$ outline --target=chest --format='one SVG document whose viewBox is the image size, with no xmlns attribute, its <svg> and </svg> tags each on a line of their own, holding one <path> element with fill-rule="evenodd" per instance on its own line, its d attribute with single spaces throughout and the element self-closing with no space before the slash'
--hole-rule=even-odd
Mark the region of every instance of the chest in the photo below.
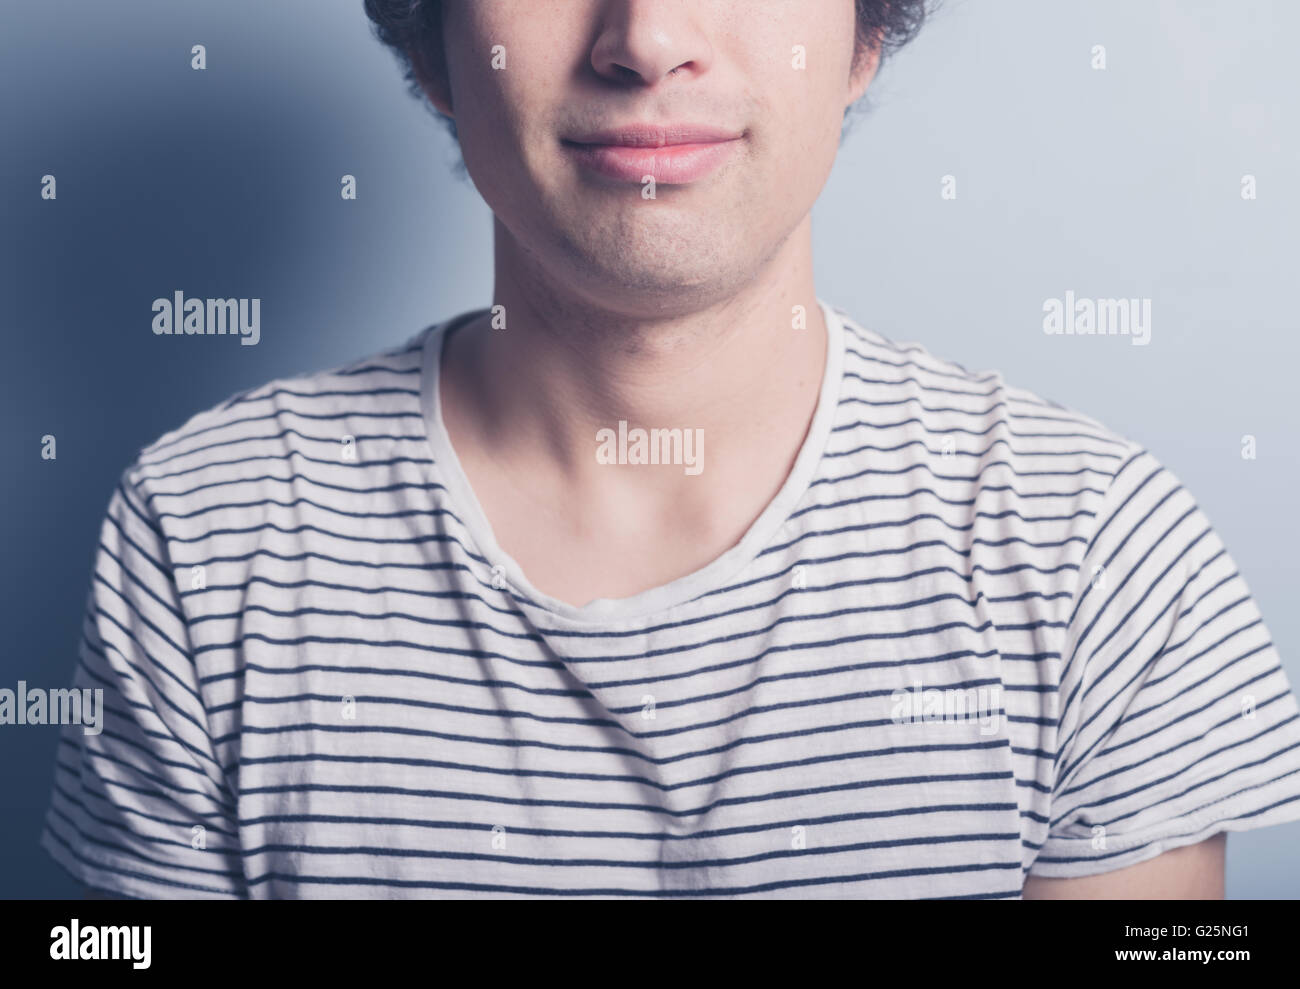
<svg viewBox="0 0 1300 989">
<path fill-rule="evenodd" d="M 255 892 L 278 896 L 608 895 L 661 897 L 1010 895 L 1020 887 L 1022 809 L 1001 698 L 987 688 L 1001 681 L 1000 662 L 989 636 L 967 603 L 932 601 L 922 625 L 881 591 L 849 596 L 812 591 L 826 575 L 812 572 L 771 587 L 772 604 L 697 622 L 620 635 L 566 636 L 510 620 L 478 590 L 475 602 L 388 592 L 370 596 L 367 619 L 349 615 L 279 617 L 275 633 L 246 641 L 238 781 L 240 839 Z M 433 577 L 408 586 L 433 593 L 446 586 Z"/>
</svg>

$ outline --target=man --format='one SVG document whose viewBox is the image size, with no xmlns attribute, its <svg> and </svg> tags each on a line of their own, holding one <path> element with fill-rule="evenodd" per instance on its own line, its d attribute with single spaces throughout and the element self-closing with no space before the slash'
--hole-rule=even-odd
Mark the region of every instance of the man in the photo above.
<svg viewBox="0 0 1300 989">
<path fill-rule="evenodd" d="M 493 305 L 445 320 L 402 347 L 331 373 L 268 384 L 200 415 L 144 450 L 112 498 L 97 559 L 78 683 L 106 688 L 104 733 L 65 738 L 44 846 L 89 886 L 131 896 L 1222 897 L 1225 833 L 1300 817 L 1300 717 L 1274 648 L 1242 578 L 1193 498 L 1149 452 L 1087 417 L 864 329 L 814 291 L 809 214 L 834 161 L 845 111 L 864 94 L 883 56 L 919 24 L 920 4 L 903 0 L 446 0 L 369 0 L 366 8 L 434 107 L 454 122 L 468 172 L 496 216 Z"/>
</svg>

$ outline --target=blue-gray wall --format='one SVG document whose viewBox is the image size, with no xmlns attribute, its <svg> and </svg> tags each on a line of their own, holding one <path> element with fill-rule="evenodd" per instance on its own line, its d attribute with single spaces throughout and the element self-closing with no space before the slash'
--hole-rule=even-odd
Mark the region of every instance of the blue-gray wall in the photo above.
<svg viewBox="0 0 1300 989">
<path fill-rule="evenodd" d="M 0 394 L 5 565 L 0 570 L 6 648 L 0 656 L 0 685 L 62 686 L 70 676 L 99 520 L 119 473 L 142 445 L 232 393 L 282 375 L 331 366 L 401 341 L 431 321 L 485 303 L 491 290 L 489 213 L 470 185 L 451 174 L 456 155 L 432 115 L 404 95 L 394 60 L 369 35 L 360 0 L 48 0 L 0 12 L 0 298 L 5 325 Z M 1300 684 L 1300 612 L 1290 600 L 1300 543 L 1292 493 L 1300 477 L 1296 402 L 1287 384 L 1296 362 L 1295 237 L 1300 225 L 1300 130 L 1295 123 L 1300 64 L 1282 47 L 1300 36 L 1300 5 L 1286 0 L 948 0 L 943 11 L 876 83 L 872 111 L 856 122 L 814 217 L 819 293 L 879 332 L 975 368 L 1000 368 L 1011 382 L 1088 413 L 1152 449 L 1198 498 L 1253 588 L 1294 684 Z M 57 728 L 0 727 L 0 895 L 76 895 L 75 886 L 34 845 L 46 803 Z M 149 330 L 151 300 L 180 289 L 193 296 L 262 298 L 262 342 L 250 348 L 230 338 L 157 339 Z M 1071 288 L 1080 296 L 1152 298 L 1152 343 L 1137 348 L 1126 338 L 1049 337 L 1042 332 L 1042 304 Z M 1229 842 L 1229 895 L 1236 897 L 1300 896 L 1300 824 L 1238 835 Z M 340 200 L 339 178 L 350 172 L 360 183 L 356 202 Z M 206 45 L 207 71 L 190 70 L 191 45 Z M 43 174 L 57 176 L 57 201 L 38 197 Z M 42 435 L 57 436 L 57 461 L 40 459 Z M 1242 435 L 1257 437 L 1258 459 L 1241 459 Z M 1244 174 L 1256 175 L 1258 199 L 1241 199 Z M 956 178 L 957 199 L 940 198 L 942 176 Z M 1093 45 L 1106 47 L 1106 69 L 1092 69 Z"/>
</svg>

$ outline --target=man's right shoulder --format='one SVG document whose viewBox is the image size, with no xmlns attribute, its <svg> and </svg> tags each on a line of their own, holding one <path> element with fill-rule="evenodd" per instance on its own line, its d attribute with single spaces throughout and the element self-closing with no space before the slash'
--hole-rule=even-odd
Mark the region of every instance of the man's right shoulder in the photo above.
<svg viewBox="0 0 1300 989">
<path fill-rule="evenodd" d="M 423 332 L 401 345 L 332 369 L 275 380 L 239 393 L 199 413 L 144 447 L 123 474 L 123 483 L 146 501 L 165 500 L 174 510 L 180 503 L 223 501 L 232 493 L 244 496 L 300 484 L 329 486 L 340 481 L 340 472 L 356 477 L 356 467 L 428 458 L 420 395 Z"/>
<path fill-rule="evenodd" d="M 272 381 L 234 395 L 149 443 L 123 472 L 117 497 L 129 499 L 135 510 L 183 559 L 199 548 L 249 553 L 270 530 L 335 530 L 345 516 L 371 511 L 370 504 L 386 495 L 429 486 L 430 455 L 421 404 L 420 385 L 424 332 L 397 346 L 332 369 Z M 247 538 L 224 537 L 246 532 Z"/>
</svg>

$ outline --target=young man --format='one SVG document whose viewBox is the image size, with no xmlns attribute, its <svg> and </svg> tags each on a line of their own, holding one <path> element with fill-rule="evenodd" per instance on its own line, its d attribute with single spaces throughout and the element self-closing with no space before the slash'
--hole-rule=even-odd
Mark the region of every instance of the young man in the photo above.
<svg viewBox="0 0 1300 989">
<path fill-rule="evenodd" d="M 44 846 L 89 886 L 132 896 L 783 896 L 816 897 L 1222 896 L 1224 834 L 1300 817 L 1300 721 L 1295 700 L 1245 582 L 1192 497 L 1150 453 L 1090 418 L 870 332 L 815 294 L 809 214 L 835 158 L 844 112 L 866 91 L 882 55 L 917 26 L 920 5 L 908 0 L 445 0 L 368 0 L 367 9 L 436 109 L 454 121 L 468 171 L 496 217 L 493 307 L 447 319 L 400 348 L 330 373 L 271 383 L 202 414 L 141 452 L 112 498 L 96 564 L 78 683 L 106 689 L 106 730 L 65 738 Z"/>
</svg>

